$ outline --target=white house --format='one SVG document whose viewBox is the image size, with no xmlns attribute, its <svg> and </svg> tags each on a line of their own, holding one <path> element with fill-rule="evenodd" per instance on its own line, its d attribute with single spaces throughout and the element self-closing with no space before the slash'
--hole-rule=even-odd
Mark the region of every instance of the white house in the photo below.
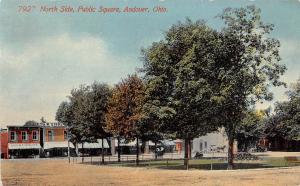
<svg viewBox="0 0 300 186">
<path fill-rule="evenodd" d="M 203 136 L 193 139 L 192 146 L 192 156 L 196 154 L 198 152 L 203 153 L 203 154 L 215 152 L 220 153 L 226 153 L 228 148 L 228 139 L 224 128 L 222 128 L 217 131 L 218 132 L 208 133 L 207 135 Z M 236 149 L 236 143 L 234 143 L 234 149 Z"/>
</svg>

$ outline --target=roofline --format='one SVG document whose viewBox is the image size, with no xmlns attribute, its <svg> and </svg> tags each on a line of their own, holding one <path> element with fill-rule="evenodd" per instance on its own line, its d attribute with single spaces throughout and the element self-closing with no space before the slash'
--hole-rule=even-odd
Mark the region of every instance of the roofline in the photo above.
<svg viewBox="0 0 300 186">
<path fill-rule="evenodd" d="M 41 127 L 39 126 L 31 126 L 17 125 L 9 125 L 5 126 L 8 128 L 9 127 L 28 127 L 26 128 L 31 127 Z"/>
<path fill-rule="evenodd" d="M 55 126 L 45 125 L 46 126 L 39 125 L 33 126 L 35 125 L 30 126 L 18 125 L 8 125 L 6 126 L 7 128 L 8 129 L 13 127 L 18 128 L 66 128 L 68 127 L 63 125 L 59 126 Z"/>
</svg>

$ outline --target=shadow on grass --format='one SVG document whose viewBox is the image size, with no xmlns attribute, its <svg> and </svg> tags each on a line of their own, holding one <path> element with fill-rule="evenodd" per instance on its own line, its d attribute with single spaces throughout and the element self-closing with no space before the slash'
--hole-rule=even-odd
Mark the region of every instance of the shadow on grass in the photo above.
<svg viewBox="0 0 300 186">
<path fill-rule="evenodd" d="M 158 161 L 152 160 L 153 161 L 145 160 L 141 160 L 138 166 L 134 160 L 132 160 L 132 161 L 120 162 L 106 162 L 103 164 L 100 162 L 85 162 L 82 164 L 95 165 L 120 166 L 121 167 L 135 167 L 154 168 L 168 170 L 185 170 L 185 166 L 183 164 L 183 160 L 156 160 Z M 294 165 L 288 165 L 283 161 L 280 159 L 275 159 L 271 158 L 273 159 L 268 159 L 268 161 L 256 162 L 237 162 L 233 165 L 235 165 L 234 169 L 248 169 L 269 168 L 274 168 L 285 167 L 296 166 Z M 211 160 L 201 159 L 203 160 L 190 160 L 189 169 L 206 170 L 211 170 Z M 212 169 L 215 170 L 227 170 L 227 163 L 223 161 L 214 160 L 212 165 Z"/>
<path fill-rule="evenodd" d="M 214 163 L 211 168 L 211 164 L 200 164 L 196 165 L 196 164 L 189 165 L 189 169 L 207 170 L 211 170 L 212 167 L 212 170 L 227 170 L 227 163 Z M 235 163 L 234 165 L 234 169 L 250 169 L 267 168 L 274 168 L 275 166 L 259 163 Z M 176 166 L 171 166 L 165 167 L 167 166 L 156 167 L 162 169 L 179 170 L 183 170 L 185 169 L 184 165 L 178 165 Z"/>
</svg>

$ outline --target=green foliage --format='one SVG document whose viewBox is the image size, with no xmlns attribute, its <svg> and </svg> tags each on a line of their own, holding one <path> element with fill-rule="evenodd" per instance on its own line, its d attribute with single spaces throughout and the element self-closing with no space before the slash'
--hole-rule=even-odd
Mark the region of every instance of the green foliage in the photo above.
<svg viewBox="0 0 300 186">
<path fill-rule="evenodd" d="M 264 111 L 258 111 L 250 110 L 245 113 L 245 116 L 239 126 L 237 126 L 236 133 L 236 138 L 238 143 L 238 147 L 239 151 L 243 151 L 246 152 L 248 151 L 250 147 L 254 147 L 256 146 L 258 141 L 264 136 L 265 125 L 264 120 L 265 122 L 266 115 Z"/>
<path fill-rule="evenodd" d="M 215 73 L 218 69 L 215 63 L 218 57 L 218 46 L 220 42 L 217 32 L 208 27 L 203 21 L 192 22 L 188 19 L 183 23 L 179 22 L 171 27 L 165 34 L 165 38 L 158 43 L 154 43 L 148 48 L 142 50 L 144 62 L 144 70 L 146 83 L 145 101 L 144 110 L 147 115 L 147 119 L 160 131 L 174 137 L 183 139 L 187 138 L 191 139 L 200 135 L 203 135 L 212 130 L 216 130 L 217 124 L 214 120 L 213 114 L 215 110 L 212 107 L 215 101 L 213 100 L 214 92 L 214 88 L 213 84 L 215 77 Z"/>
<path fill-rule="evenodd" d="M 110 134 L 105 131 L 104 129 L 106 125 L 105 120 L 105 114 L 107 113 L 108 105 L 108 101 L 111 96 L 111 91 L 108 85 L 106 84 L 93 83 L 90 88 L 90 92 L 88 94 L 88 117 L 89 121 L 92 125 L 90 127 L 91 132 L 94 136 L 96 138 L 104 138 L 109 136 Z"/>
<path fill-rule="evenodd" d="M 111 92 L 108 85 L 100 83 L 95 82 L 90 86 L 85 85 L 81 85 L 78 89 L 74 89 L 71 91 L 71 95 L 68 102 L 65 101 L 61 103 L 57 111 L 55 119 L 69 126 L 75 142 L 94 141 L 99 138 L 109 137 L 109 134 L 104 130 L 105 120 L 105 114 L 107 110 L 107 103 L 110 96 Z"/>
<path fill-rule="evenodd" d="M 280 61 L 279 50 L 280 43 L 277 39 L 269 38 L 268 35 L 273 29 L 273 25 L 269 24 L 264 24 L 260 19 L 260 9 L 253 6 L 248 6 L 247 8 L 231 9 L 226 9 L 220 17 L 220 18 L 224 20 L 226 25 L 222 32 L 224 46 L 227 46 L 224 51 L 225 59 L 224 57 L 223 73 L 220 74 L 219 78 L 221 78 L 221 93 L 225 100 L 223 103 L 231 105 L 226 109 L 230 113 L 226 113 L 231 115 L 226 122 L 232 125 L 239 124 L 242 118 L 242 112 L 249 106 L 259 101 L 268 100 L 272 100 L 272 94 L 269 90 L 269 86 L 279 86 L 285 84 L 278 79 L 285 71 L 285 66 L 278 63 Z M 235 128 L 234 126 L 228 128 Z"/>
<path fill-rule="evenodd" d="M 233 141 L 236 136 L 236 129 L 242 122 L 244 115 L 243 113 L 247 110 L 249 106 L 254 105 L 257 101 L 272 100 L 272 93 L 268 90 L 272 86 L 286 85 L 278 79 L 285 72 L 286 66 L 279 64 L 280 59 L 279 52 L 280 41 L 276 39 L 267 36 L 273 29 L 273 25 L 262 23 L 260 15 L 260 10 L 254 6 L 249 6 L 245 8 L 225 9 L 220 18 L 225 21 L 225 26 L 221 33 L 223 44 L 222 53 L 224 62 L 221 66 L 222 71 L 217 78 L 220 80 L 220 96 L 223 97 L 221 105 L 223 111 L 219 114 L 223 119 L 222 125 L 225 127 L 229 141 L 229 156 L 228 161 L 230 170 L 233 166 Z"/>
<path fill-rule="evenodd" d="M 281 102 L 277 102 L 275 108 L 275 113 L 271 116 L 267 122 L 267 124 L 266 133 L 268 137 L 276 137 L 276 136 L 289 140 L 299 140 L 300 138 L 300 78 L 296 83 L 292 84 L 291 89 L 287 92 L 288 98 L 288 100 L 286 101 Z"/>
<path fill-rule="evenodd" d="M 24 125 L 25 126 L 38 126 L 39 123 L 33 120 L 28 120 L 30 121 L 26 121 Z"/>
</svg>

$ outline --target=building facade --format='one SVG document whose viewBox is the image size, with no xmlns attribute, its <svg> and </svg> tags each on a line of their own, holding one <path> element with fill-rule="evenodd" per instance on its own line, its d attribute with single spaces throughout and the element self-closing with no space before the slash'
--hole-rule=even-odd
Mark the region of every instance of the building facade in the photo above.
<svg viewBox="0 0 300 186">
<path fill-rule="evenodd" d="M 203 136 L 193 139 L 192 146 L 192 158 L 197 152 L 199 153 L 206 154 L 215 153 L 224 154 L 225 157 L 227 155 L 228 145 L 228 139 L 224 128 L 220 128 L 219 130 L 215 132 L 209 133 L 207 135 Z M 235 141 L 234 146 L 234 152 L 237 152 L 237 144 Z"/>
<path fill-rule="evenodd" d="M 67 128 L 61 123 L 42 123 L 40 124 L 43 134 L 43 139 L 42 143 L 43 155 L 47 157 L 66 156 L 68 155 L 68 141 Z M 69 143 L 71 149 L 75 149 L 72 143 Z"/>
<path fill-rule="evenodd" d="M 20 158 L 35 157 L 39 156 L 41 147 L 40 141 L 41 135 L 40 137 L 41 133 L 40 127 L 36 126 L 8 126 L 8 152 L 9 158 Z"/>
<path fill-rule="evenodd" d="M 37 123 L 33 124 L 19 126 L 7 126 L 8 130 L 8 154 L 9 158 L 29 158 L 44 157 L 63 156 L 67 156 L 68 144 L 67 133 L 67 129 L 63 124 L 59 123 Z M 74 147 L 70 142 L 70 147 L 74 149 Z"/>
<path fill-rule="evenodd" d="M 1 147 L 0 151 L 1 149 L 0 153 L 1 151 L 0 155 L 1 153 L 1 159 L 7 159 L 8 157 L 8 133 L 6 129 L 0 129 L 0 135 Z"/>
</svg>

